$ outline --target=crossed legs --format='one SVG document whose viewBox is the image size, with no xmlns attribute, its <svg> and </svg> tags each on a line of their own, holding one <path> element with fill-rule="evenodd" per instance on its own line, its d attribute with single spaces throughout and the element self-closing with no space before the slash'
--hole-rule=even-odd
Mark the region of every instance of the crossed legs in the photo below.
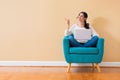
<svg viewBox="0 0 120 80">
<path fill-rule="evenodd" d="M 88 42 L 84 43 L 85 44 L 81 43 L 80 43 L 76 40 L 74 38 L 71 34 L 69 37 L 68 35 L 68 38 L 70 42 L 71 46 L 76 47 L 95 47 L 97 43 L 98 39 L 98 37 L 97 36 L 93 36 L 90 41 L 89 39 Z"/>
</svg>

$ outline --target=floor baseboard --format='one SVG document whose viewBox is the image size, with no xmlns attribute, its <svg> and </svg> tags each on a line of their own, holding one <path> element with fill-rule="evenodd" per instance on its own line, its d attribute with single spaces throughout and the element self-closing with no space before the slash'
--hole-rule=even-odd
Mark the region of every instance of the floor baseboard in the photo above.
<svg viewBox="0 0 120 80">
<path fill-rule="evenodd" d="M 0 66 L 67 66 L 68 64 L 64 61 L 0 61 Z M 104 62 L 100 63 L 100 66 L 107 67 L 105 66 L 110 67 L 120 67 L 120 62 Z M 81 63 L 77 64 L 73 63 L 72 66 L 91 66 L 91 64 L 89 63 Z"/>
</svg>

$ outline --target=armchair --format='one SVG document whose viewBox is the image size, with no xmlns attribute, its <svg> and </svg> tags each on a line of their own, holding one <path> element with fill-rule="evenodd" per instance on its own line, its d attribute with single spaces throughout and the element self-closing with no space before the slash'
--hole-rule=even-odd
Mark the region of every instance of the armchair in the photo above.
<svg viewBox="0 0 120 80">
<path fill-rule="evenodd" d="M 99 38 L 97 43 L 96 47 L 71 47 L 69 43 L 69 41 L 67 37 L 66 35 L 63 39 L 63 50 L 65 59 L 68 64 L 68 67 L 67 72 L 70 72 L 71 63 L 92 63 L 93 68 L 94 70 L 94 64 L 95 62 L 98 72 L 101 72 L 100 68 L 98 63 L 101 63 L 103 57 L 104 49 L 104 38 Z"/>
</svg>

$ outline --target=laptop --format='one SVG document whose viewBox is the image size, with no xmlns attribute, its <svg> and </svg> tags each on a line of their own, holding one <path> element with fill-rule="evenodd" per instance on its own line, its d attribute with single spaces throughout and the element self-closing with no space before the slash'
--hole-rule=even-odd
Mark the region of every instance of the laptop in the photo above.
<svg viewBox="0 0 120 80">
<path fill-rule="evenodd" d="M 72 34 L 74 34 L 74 38 L 78 40 L 90 40 L 91 38 L 92 33 L 91 29 L 75 29 L 74 33 Z"/>
</svg>

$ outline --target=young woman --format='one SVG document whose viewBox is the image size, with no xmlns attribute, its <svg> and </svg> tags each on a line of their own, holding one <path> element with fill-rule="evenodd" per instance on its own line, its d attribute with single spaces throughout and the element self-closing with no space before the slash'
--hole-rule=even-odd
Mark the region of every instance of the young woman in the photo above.
<svg viewBox="0 0 120 80">
<path fill-rule="evenodd" d="M 89 25 L 87 22 L 87 20 L 88 16 L 86 12 L 80 12 L 77 17 L 78 21 L 78 23 L 74 24 L 70 27 L 70 20 L 68 19 L 66 19 L 68 27 L 65 31 L 65 36 L 68 36 L 68 38 L 70 42 L 71 46 L 76 47 L 95 47 L 97 43 L 98 39 L 98 35 L 99 36 L 93 28 L 94 27 L 90 26 Z M 89 40 L 78 40 L 74 38 L 74 34 L 73 34 L 76 29 L 79 29 L 77 28 L 81 29 L 85 28 L 83 29 L 91 29 L 92 33 L 91 35 L 91 39 Z"/>
</svg>

